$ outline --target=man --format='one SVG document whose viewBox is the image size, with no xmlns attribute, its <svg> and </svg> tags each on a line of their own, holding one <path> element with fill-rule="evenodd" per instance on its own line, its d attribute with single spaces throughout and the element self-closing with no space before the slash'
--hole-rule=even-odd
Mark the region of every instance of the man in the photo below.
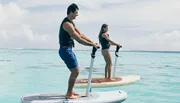
<svg viewBox="0 0 180 103">
<path fill-rule="evenodd" d="M 59 35 L 59 41 L 60 45 L 59 54 L 61 58 L 64 62 L 71 72 L 69 79 L 68 85 L 68 89 L 66 94 L 66 98 L 71 99 L 75 99 L 80 95 L 74 92 L 73 93 L 73 88 L 77 77 L 79 73 L 79 69 L 78 62 L 74 53 L 72 50 L 72 49 L 74 46 L 74 39 L 78 42 L 84 45 L 89 46 L 93 46 L 97 48 L 101 47 L 100 46 L 90 40 L 77 29 L 74 24 L 73 21 L 78 15 L 78 11 L 79 9 L 77 5 L 73 3 L 67 9 L 67 17 L 65 17 L 60 26 Z"/>
</svg>

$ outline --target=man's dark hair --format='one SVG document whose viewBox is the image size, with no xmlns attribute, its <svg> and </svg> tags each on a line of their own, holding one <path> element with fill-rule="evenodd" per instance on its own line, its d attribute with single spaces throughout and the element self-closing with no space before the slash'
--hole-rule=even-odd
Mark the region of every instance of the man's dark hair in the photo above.
<svg viewBox="0 0 180 103">
<path fill-rule="evenodd" d="M 76 10 L 77 8 L 79 10 L 78 6 L 74 3 L 72 3 L 67 9 L 67 15 L 69 15 L 71 11 L 72 12 L 74 13 Z"/>
</svg>

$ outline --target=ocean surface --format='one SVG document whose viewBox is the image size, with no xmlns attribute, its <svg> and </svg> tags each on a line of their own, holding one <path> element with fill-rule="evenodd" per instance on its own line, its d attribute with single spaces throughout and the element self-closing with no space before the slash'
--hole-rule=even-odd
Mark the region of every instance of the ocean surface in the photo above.
<svg viewBox="0 0 180 103">
<path fill-rule="evenodd" d="M 66 92 L 67 86 L 67 81 L 70 73 L 63 62 L 60 58 L 57 50 L 49 50 L 27 49 L 0 49 L 0 103 L 21 103 L 21 97 L 28 94 L 37 93 L 43 93 Z M 157 52 L 127 51 L 120 51 L 116 70 L 117 70 L 116 75 L 118 76 L 131 75 L 136 74 L 141 76 L 141 80 L 133 84 L 124 86 L 110 88 L 92 89 L 93 92 L 102 91 L 122 90 L 128 93 L 128 98 L 122 103 L 180 103 L 180 52 Z M 83 77 L 87 79 L 91 58 L 91 51 L 86 51 L 74 50 L 78 59 L 80 67 L 80 73 L 79 78 Z M 101 54 L 100 50 L 97 50 L 96 57 L 94 63 L 93 73 L 92 77 L 104 77 L 104 70 L 105 62 Z M 112 60 L 114 65 L 115 58 L 114 51 L 111 51 Z M 80 92 L 85 92 L 85 89 L 75 89 L 75 91 Z"/>
</svg>

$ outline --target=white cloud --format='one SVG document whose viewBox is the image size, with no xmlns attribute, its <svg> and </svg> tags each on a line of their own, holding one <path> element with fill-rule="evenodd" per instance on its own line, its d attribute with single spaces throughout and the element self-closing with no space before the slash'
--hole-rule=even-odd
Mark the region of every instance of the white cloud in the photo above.
<svg viewBox="0 0 180 103">
<path fill-rule="evenodd" d="M 108 22 L 112 25 L 125 25 L 134 26 L 134 27 L 138 26 L 139 29 L 155 30 L 159 30 L 179 28 L 180 24 L 180 19 L 179 21 L 180 15 L 180 1 L 174 0 L 174 2 L 170 1 L 167 1 L 169 2 L 162 0 L 164 1 L 148 2 L 141 2 L 133 4 L 124 4 L 124 6 L 115 6 L 110 8 L 98 9 L 94 11 L 84 11 L 80 12 L 81 14 L 79 21 L 82 20 L 81 22 L 87 23 L 90 21 Z"/>
<path fill-rule="evenodd" d="M 53 2 L 49 0 L 37 0 L 39 1 L 35 0 L 26 1 L 24 0 L 17 0 L 16 3 L 22 7 L 25 8 L 40 6 L 49 5 L 67 5 L 67 6 L 71 3 L 76 3 L 87 7 L 88 8 L 92 8 L 90 9 L 96 8 L 96 9 L 101 7 L 102 4 L 107 3 L 127 3 L 137 1 L 135 0 L 94 0 L 96 1 L 88 0 L 53 0 Z"/>
<path fill-rule="evenodd" d="M 63 4 L 67 4 L 73 1 L 74 0 L 52 0 L 54 1 L 48 0 L 17 0 L 16 2 L 20 7 L 25 8 L 33 7 L 47 5 L 54 5 Z"/>
<path fill-rule="evenodd" d="M 24 15 L 25 15 L 26 11 L 19 8 L 19 6 L 14 3 L 10 2 L 9 4 L 5 5 L 0 4 L 0 20 L 1 20 L 0 24 L 2 25 L 3 24 L 8 24 L 6 25 L 11 24 L 16 24 L 21 21 L 18 21 L 22 19 L 23 19 Z"/>
<path fill-rule="evenodd" d="M 0 47 L 3 48 L 41 48 L 48 48 L 46 47 L 58 48 L 50 41 L 52 41 L 55 39 L 48 34 L 44 33 L 45 34 L 40 34 L 35 31 L 32 30 L 32 25 L 28 24 L 29 23 L 30 23 L 27 19 L 29 15 L 28 12 L 28 11 L 22 9 L 17 5 L 14 3 L 10 2 L 9 4 L 4 5 L 0 5 L 0 21 L 1 19 L 0 26 Z"/>
<path fill-rule="evenodd" d="M 165 50 L 180 51 L 180 31 L 175 31 L 177 30 L 170 32 L 158 32 L 148 36 L 136 37 L 132 37 L 124 38 L 122 37 L 121 41 L 123 42 L 126 49 L 129 50 L 127 49 L 136 50 L 154 50 L 158 51 L 161 50 Z"/>
<path fill-rule="evenodd" d="M 62 20 L 66 15 L 66 9 L 62 8 L 57 10 L 48 9 L 39 11 L 30 11 L 29 7 L 30 8 L 42 7 L 57 5 L 63 6 L 67 6 L 71 3 L 74 2 L 81 6 L 79 13 L 79 16 L 75 22 L 77 26 L 84 33 L 93 40 L 97 42 L 97 34 L 99 30 L 102 23 L 108 23 L 110 28 L 109 27 L 109 32 L 112 33 L 111 38 L 116 41 L 122 43 L 124 49 L 128 49 L 165 50 L 179 50 L 176 48 L 180 48 L 179 42 L 180 40 L 179 36 L 180 24 L 180 0 L 154 0 L 148 1 L 126 0 L 94 0 L 96 1 L 88 0 L 53 0 L 53 2 L 48 0 L 30 0 L 26 1 L 22 0 L 18 0 L 4 5 L 0 4 L 0 47 L 21 47 L 50 48 L 58 48 L 58 36 L 59 26 Z M 137 34 L 141 31 L 141 35 Z M 148 40 L 154 42 L 147 42 Z M 80 45 L 79 48 L 83 48 Z M 8 42 L 11 41 L 12 43 Z"/>
</svg>

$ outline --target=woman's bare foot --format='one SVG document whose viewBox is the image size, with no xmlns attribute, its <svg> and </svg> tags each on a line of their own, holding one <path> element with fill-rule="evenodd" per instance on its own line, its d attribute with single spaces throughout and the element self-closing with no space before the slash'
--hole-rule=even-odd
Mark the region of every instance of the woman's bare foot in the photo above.
<svg viewBox="0 0 180 103">
<path fill-rule="evenodd" d="M 65 99 L 77 99 L 77 96 L 76 96 L 71 93 L 67 93 L 65 97 L 67 98 Z"/>
<path fill-rule="evenodd" d="M 117 80 L 112 78 L 107 78 L 107 80 L 112 81 Z"/>
<path fill-rule="evenodd" d="M 79 94 L 73 91 L 72 94 L 76 96 L 79 96 Z"/>
</svg>

